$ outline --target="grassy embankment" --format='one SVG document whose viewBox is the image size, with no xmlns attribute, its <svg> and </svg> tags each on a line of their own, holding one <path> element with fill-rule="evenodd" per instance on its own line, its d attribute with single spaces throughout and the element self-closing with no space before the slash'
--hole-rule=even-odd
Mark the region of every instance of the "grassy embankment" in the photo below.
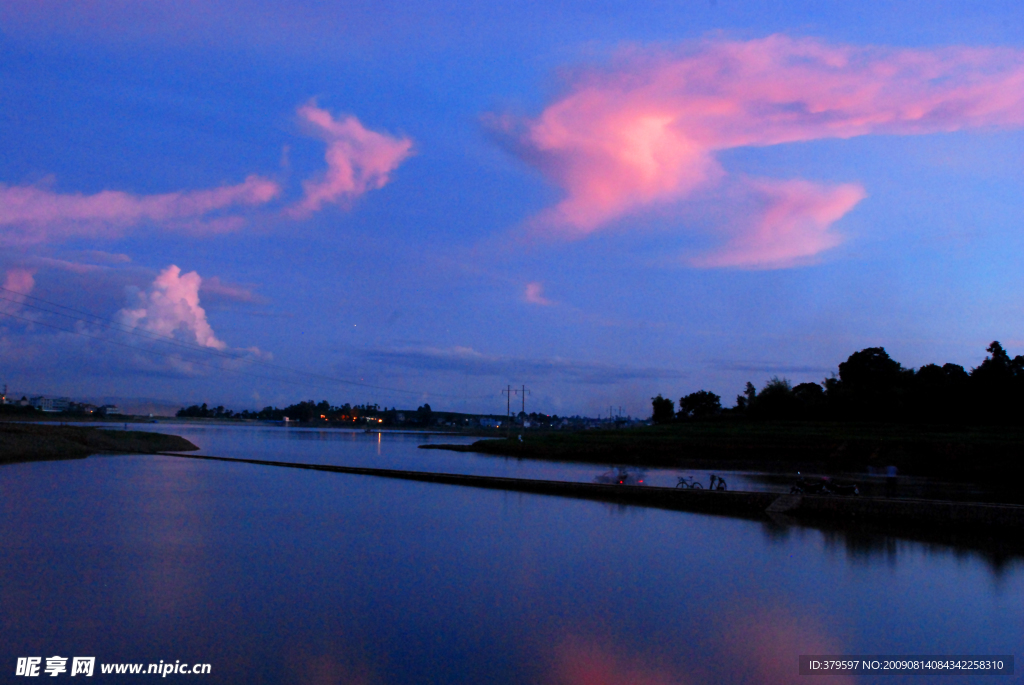
<svg viewBox="0 0 1024 685">
<path fill-rule="evenodd" d="M 13 423 L 0 422 L 0 463 L 46 460 L 83 458 L 91 454 L 102 453 L 152 453 L 164 451 L 191 451 L 199 449 L 187 440 L 178 436 L 140 431 L 106 430 L 96 428 Z"/>
<path fill-rule="evenodd" d="M 863 472 L 869 466 L 896 465 L 902 474 L 961 478 L 973 480 L 1024 475 L 1024 429 L 997 427 L 948 427 L 887 424 L 709 421 L 621 430 L 593 430 L 569 433 L 554 432 L 526 434 L 523 444 L 517 439 L 482 440 L 467 446 L 423 445 L 427 448 L 443 448 L 506 456 L 591 463 L 667 467 L 746 469 L 773 471 Z"/>
</svg>

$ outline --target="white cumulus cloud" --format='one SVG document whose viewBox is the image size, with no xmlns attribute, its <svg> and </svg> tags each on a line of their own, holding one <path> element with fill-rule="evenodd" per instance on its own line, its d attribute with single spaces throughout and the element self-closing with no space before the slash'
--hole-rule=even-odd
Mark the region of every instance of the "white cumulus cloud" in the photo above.
<svg viewBox="0 0 1024 685">
<path fill-rule="evenodd" d="M 122 309 L 117 316 L 122 324 L 181 341 L 218 350 L 226 350 L 227 344 L 216 337 L 207 319 L 205 310 L 199 305 L 199 290 L 203 279 L 195 271 L 183 274 L 178 266 L 172 265 L 160 272 L 146 293 L 139 293 L 136 307 Z"/>
</svg>

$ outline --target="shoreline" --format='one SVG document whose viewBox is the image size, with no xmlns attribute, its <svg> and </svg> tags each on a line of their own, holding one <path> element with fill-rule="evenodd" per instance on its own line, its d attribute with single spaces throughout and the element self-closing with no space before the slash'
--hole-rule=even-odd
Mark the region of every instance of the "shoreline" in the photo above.
<svg viewBox="0 0 1024 685">
<path fill-rule="evenodd" d="M 366 427 L 335 423 L 290 421 L 286 423 L 278 420 L 206 418 L 188 417 L 126 415 L 113 415 L 105 417 L 95 417 L 83 415 L 54 414 L 21 414 L 0 415 L 0 423 L 49 424 L 99 425 L 106 424 L 149 424 L 162 425 L 175 424 L 198 426 L 225 426 L 248 427 L 254 426 L 283 427 L 310 430 L 326 430 L 346 432 L 367 432 Z M 438 427 L 419 427 L 379 426 L 373 425 L 368 432 L 442 435 L 471 437 L 479 439 L 500 439 L 505 437 L 504 430 L 500 434 L 494 429 Z"/>
<path fill-rule="evenodd" d="M 812 471 L 823 474 L 864 473 L 895 466 L 901 476 L 919 476 L 946 479 L 955 482 L 989 483 L 1006 490 L 1024 474 L 1024 463 L 1019 458 L 1020 447 L 1024 442 L 1024 428 L 988 426 L 954 426 L 821 422 L 754 422 L 706 421 L 631 429 L 564 433 L 527 433 L 524 440 L 503 438 L 478 440 L 468 445 L 423 444 L 422 449 L 443 449 L 515 458 L 656 468 L 703 468 L 776 472 Z"/>
<path fill-rule="evenodd" d="M 163 451 L 195 451 L 199 448 L 187 440 L 178 436 L 144 431 L 108 430 L 96 427 L 48 425 L 35 423 L 0 422 L 0 464 L 85 458 L 93 454 L 119 453 L 153 454 Z"/>
<path fill-rule="evenodd" d="M 160 453 L 164 456 L 377 477 L 600 501 L 618 504 L 745 518 L 771 525 L 808 525 L 842 528 L 868 528 L 878 533 L 900 535 L 933 540 L 952 537 L 960 544 L 983 543 L 1024 555 L 1024 539 L 1019 535 L 1024 528 L 1024 505 L 917 499 L 780 494 L 765 492 L 696 490 L 642 486 L 629 486 L 456 474 L 219 457 L 209 455 Z"/>
<path fill-rule="evenodd" d="M 950 526 L 979 525 L 1024 529 L 1024 506 L 1020 505 L 938 500 L 801 495 L 783 495 L 741 490 L 716 491 L 642 485 L 611 485 L 562 480 L 545 480 L 417 471 L 275 461 L 167 453 L 158 453 L 160 456 L 329 472 L 517 491 L 541 495 L 555 495 L 689 511 L 716 513 L 817 518 L 849 518 L 935 522 Z"/>
</svg>

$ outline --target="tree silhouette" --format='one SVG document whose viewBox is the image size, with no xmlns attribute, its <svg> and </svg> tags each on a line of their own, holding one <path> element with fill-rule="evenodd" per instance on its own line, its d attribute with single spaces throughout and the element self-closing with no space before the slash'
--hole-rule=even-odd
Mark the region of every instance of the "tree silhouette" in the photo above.
<svg viewBox="0 0 1024 685">
<path fill-rule="evenodd" d="M 824 388 L 817 383 L 805 382 L 793 387 L 792 392 L 795 408 L 795 414 L 793 418 L 812 419 L 820 419 L 824 417 L 826 408 L 826 397 Z"/>
<path fill-rule="evenodd" d="M 670 399 L 665 398 L 660 394 L 655 397 L 651 398 L 653 410 L 652 417 L 653 422 L 658 424 L 671 422 L 674 418 L 675 414 L 674 409 L 674 402 Z"/>
<path fill-rule="evenodd" d="M 839 364 L 839 383 L 826 383 L 830 402 L 840 415 L 848 418 L 889 420 L 898 418 L 905 405 L 906 387 L 913 378 L 913 371 L 905 369 L 888 355 L 883 347 L 874 347 L 855 352 L 844 362 Z"/>
<path fill-rule="evenodd" d="M 679 401 L 679 411 L 677 415 L 679 419 L 702 419 L 717 415 L 721 412 L 721 398 L 712 392 L 701 390 L 683 397 Z"/>
<path fill-rule="evenodd" d="M 747 410 L 756 397 L 757 393 L 755 386 L 751 382 L 747 381 L 743 394 L 738 395 L 736 399 L 736 409 L 742 411 Z"/>
<path fill-rule="evenodd" d="M 784 419 L 795 418 L 797 405 L 790 382 L 786 379 L 773 376 L 749 404 L 749 410 L 751 415 L 757 418 L 772 419 Z"/>
<path fill-rule="evenodd" d="M 918 369 L 913 378 L 912 391 L 909 402 L 908 418 L 922 422 L 961 422 L 970 417 L 970 377 L 961 366 L 948 363 L 940 367 L 935 364 L 928 364 Z"/>
<path fill-rule="evenodd" d="M 1024 358 L 1018 356 L 1012 360 L 998 341 L 993 341 L 986 350 L 989 354 L 979 366 L 972 370 L 970 376 L 972 407 L 975 419 L 985 423 L 994 422 L 1019 422 L 1023 402 L 1021 392 L 1024 388 Z"/>
</svg>

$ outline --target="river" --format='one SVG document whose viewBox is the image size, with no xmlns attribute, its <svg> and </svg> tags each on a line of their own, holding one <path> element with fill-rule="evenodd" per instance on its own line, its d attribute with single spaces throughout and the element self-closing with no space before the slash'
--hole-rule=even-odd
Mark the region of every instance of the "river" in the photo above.
<svg viewBox="0 0 1024 685">
<path fill-rule="evenodd" d="M 798 655 L 1014 655 L 1024 633 L 1024 560 L 1020 556 L 933 542 L 509 492 L 162 456 L 127 455 L 0 466 L 0 668 L 12 682 L 18 657 L 94 656 L 100 682 L 134 682 L 129 675 L 102 675 L 100 663 L 209 663 L 209 676 L 167 675 L 167 679 L 215 683 L 801 683 L 820 679 L 796 674 Z M 605 468 L 416 449 L 424 441 L 460 441 L 449 436 L 323 431 L 270 427 L 159 425 L 158 430 L 182 435 L 216 456 L 538 478 L 593 480 Z M 933 682 L 927 675 L 828 676 L 824 682 L 874 683 Z M 993 682 L 993 676 L 941 675 L 941 683 Z M 648 471 L 652 484 L 675 484 L 675 471 Z"/>
</svg>

